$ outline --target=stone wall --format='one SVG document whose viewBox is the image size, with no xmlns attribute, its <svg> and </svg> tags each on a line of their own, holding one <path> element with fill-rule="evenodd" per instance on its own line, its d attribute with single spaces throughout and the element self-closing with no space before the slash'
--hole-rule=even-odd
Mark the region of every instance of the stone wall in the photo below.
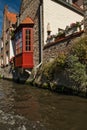
<svg viewBox="0 0 87 130">
<path fill-rule="evenodd" d="M 76 38 L 82 37 L 80 36 L 84 33 L 82 32 L 78 32 L 80 33 L 77 33 L 71 36 L 69 36 L 59 41 L 59 40 L 53 43 L 50 43 L 44 46 L 43 58 L 43 62 L 46 63 L 53 60 L 54 59 L 61 53 L 66 52 L 64 53 L 68 53 L 70 49 L 73 45 L 75 42 Z"/>
<path fill-rule="evenodd" d="M 29 4 L 31 0 L 22 0 L 21 3 L 20 13 L 22 14 Z"/>
<path fill-rule="evenodd" d="M 82 1 L 84 2 L 84 28 L 87 35 L 87 0 Z"/>
<path fill-rule="evenodd" d="M 40 14 L 40 0 L 23 0 L 22 3 L 20 13 L 20 22 L 28 16 L 34 21 L 34 46 L 33 44 L 34 52 L 34 66 L 38 65 L 40 61 L 40 47 L 39 49 L 40 45 L 40 26 L 39 28 L 40 24 L 39 22 Z M 26 1 L 28 2 L 25 2 Z"/>
<path fill-rule="evenodd" d="M 7 66 L 3 67 L 5 68 L 0 68 L 0 74 L 2 78 L 12 80 L 13 79 L 12 70 L 11 66 L 9 65 Z"/>
</svg>

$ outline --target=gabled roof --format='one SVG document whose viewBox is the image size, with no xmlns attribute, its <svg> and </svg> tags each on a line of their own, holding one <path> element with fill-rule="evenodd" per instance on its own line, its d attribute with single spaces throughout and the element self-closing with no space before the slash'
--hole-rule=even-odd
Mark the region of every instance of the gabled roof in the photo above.
<svg viewBox="0 0 87 130">
<path fill-rule="evenodd" d="M 29 17 L 27 17 L 20 23 L 23 24 L 34 24 L 33 20 Z"/>
<path fill-rule="evenodd" d="M 22 27 L 29 27 L 30 25 L 30 27 L 34 25 L 34 24 L 33 20 L 29 17 L 26 17 L 24 20 L 19 23 L 15 31 L 15 32 L 21 28 Z"/>
<path fill-rule="evenodd" d="M 9 21 L 10 21 L 14 24 L 15 24 L 17 20 L 16 15 L 17 14 L 7 11 L 6 14 L 7 17 Z"/>
</svg>

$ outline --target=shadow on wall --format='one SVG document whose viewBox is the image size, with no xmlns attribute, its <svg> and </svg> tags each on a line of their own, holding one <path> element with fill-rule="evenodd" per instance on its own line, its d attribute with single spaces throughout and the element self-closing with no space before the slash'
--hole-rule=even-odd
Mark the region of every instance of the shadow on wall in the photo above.
<svg viewBox="0 0 87 130">
<path fill-rule="evenodd" d="M 15 81 L 15 82 L 24 84 L 28 78 L 29 78 L 30 74 L 24 70 L 20 69 L 21 68 L 18 68 L 14 69 L 12 73 L 13 77 L 13 81 Z"/>
</svg>

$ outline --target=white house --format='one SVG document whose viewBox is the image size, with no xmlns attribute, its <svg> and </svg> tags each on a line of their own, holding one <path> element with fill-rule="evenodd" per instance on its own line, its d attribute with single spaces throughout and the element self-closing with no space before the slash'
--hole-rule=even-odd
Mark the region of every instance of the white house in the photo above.
<svg viewBox="0 0 87 130">
<path fill-rule="evenodd" d="M 80 22 L 82 21 L 84 17 L 83 14 L 82 5 L 82 1 L 80 0 L 43 0 L 43 17 L 44 23 L 43 21 L 44 25 L 43 23 L 44 27 L 44 44 L 46 44 L 47 34 L 47 25 L 50 24 L 50 29 L 52 35 L 53 33 L 53 35 L 57 33 L 58 33 L 58 28 L 64 29 L 71 24 L 76 22 Z"/>
</svg>

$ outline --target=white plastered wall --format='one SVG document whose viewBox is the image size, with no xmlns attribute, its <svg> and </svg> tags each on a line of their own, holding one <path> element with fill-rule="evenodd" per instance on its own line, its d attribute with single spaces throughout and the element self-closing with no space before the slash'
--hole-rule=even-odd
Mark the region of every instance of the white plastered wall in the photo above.
<svg viewBox="0 0 87 130">
<path fill-rule="evenodd" d="M 44 26 L 44 44 L 46 44 L 47 34 L 47 24 L 50 23 L 51 31 L 52 31 L 51 34 L 55 34 L 54 35 L 58 33 L 58 28 L 66 29 L 65 28 L 66 26 L 72 24 L 70 23 L 74 23 L 78 21 L 79 23 L 82 19 L 83 21 L 83 16 L 82 16 L 79 14 L 65 7 L 58 3 L 51 0 L 43 0 L 43 10 Z"/>
<path fill-rule="evenodd" d="M 14 53 L 12 41 L 10 39 L 10 60 L 13 56 L 14 58 Z"/>
</svg>

